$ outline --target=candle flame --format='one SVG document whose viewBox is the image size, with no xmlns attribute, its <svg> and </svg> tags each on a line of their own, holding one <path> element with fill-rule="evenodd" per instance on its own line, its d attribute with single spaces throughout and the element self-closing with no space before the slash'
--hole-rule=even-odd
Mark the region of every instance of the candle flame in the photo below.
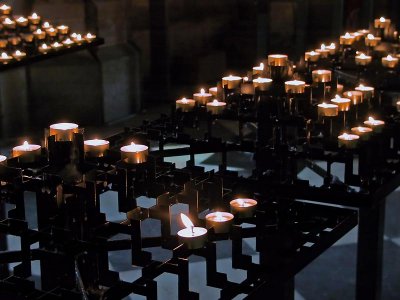
<svg viewBox="0 0 400 300">
<path fill-rule="evenodd" d="M 370 122 L 374 122 L 376 120 L 372 117 L 368 117 L 368 121 Z"/>
<path fill-rule="evenodd" d="M 37 13 L 33 12 L 35 13 L 32 13 L 31 17 L 35 19 L 39 17 L 38 16 Z"/>
<path fill-rule="evenodd" d="M 48 48 L 47 44 L 44 43 L 40 46 L 44 49 L 47 49 Z"/>
<path fill-rule="evenodd" d="M 24 150 L 28 150 L 29 149 L 29 145 L 28 141 L 24 141 L 23 145 L 22 146 Z"/>
<path fill-rule="evenodd" d="M 2 51 L 1 57 L 4 58 L 8 58 L 8 57 L 7 53 L 3 52 Z"/>
<path fill-rule="evenodd" d="M 181 99 L 182 104 L 183 103 L 187 103 L 188 101 L 185 97 Z"/>
<path fill-rule="evenodd" d="M 335 49 L 336 46 L 335 43 L 332 42 L 330 45 L 330 48 Z"/>
<path fill-rule="evenodd" d="M 366 57 L 367 56 L 363 53 L 362 52 L 359 56 L 360 58 L 365 59 Z"/>
<path fill-rule="evenodd" d="M 250 79 L 246 76 L 247 77 L 243 77 L 243 79 L 245 82 L 249 80 Z"/>
<path fill-rule="evenodd" d="M 387 20 L 383 17 L 380 17 L 379 21 L 381 22 L 385 22 Z"/>
<path fill-rule="evenodd" d="M 363 84 L 359 84 L 359 88 L 364 88 L 364 85 Z"/>
<path fill-rule="evenodd" d="M 348 92 L 348 96 L 350 97 L 354 95 L 350 92 Z"/>
<path fill-rule="evenodd" d="M 130 145 L 132 146 L 135 146 L 135 143 L 133 142 L 132 141 Z"/>
<path fill-rule="evenodd" d="M 42 32 L 42 30 L 41 29 L 37 29 L 36 32 L 37 34 L 41 34 Z"/>
<path fill-rule="evenodd" d="M 238 203 L 240 207 L 244 207 L 245 205 L 245 201 L 242 199 L 237 199 L 237 203 Z"/>
<path fill-rule="evenodd" d="M 216 105 L 220 102 L 216 99 L 214 99 L 212 103 L 214 105 Z"/>
<path fill-rule="evenodd" d="M 90 32 L 88 33 L 87 33 L 86 37 L 89 38 L 93 38 L 94 37 Z"/>
<path fill-rule="evenodd" d="M 351 38 L 351 36 L 349 32 L 346 32 L 345 36 L 344 34 L 344 38 L 349 39 L 347 38 Z"/>
<path fill-rule="evenodd" d="M 4 3 L 0 8 L 2 10 L 6 10 L 10 8 L 10 6 L 5 5 Z"/>
<path fill-rule="evenodd" d="M 385 58 L 388 60 L 393 60 L 393 58 L 390 54 Z"/>
<path fill-rule="evenodd" d="M 23 22 L 27 20 L 27 19 L 21 16 L 22 17 L 20 17 L 16 20 L 19 22 Z"/>
<path fill-rule="evenodd" d="M 182 222 L 186 228 L 193 228 L 194 226 L 194 225 L 190 219 L 185 214 L 181 213 L 180 215 Z"/>
<path fill-rule="evenodd" d="M 342 139 L 346 140 L 350 140 L 351 138 L 352 137 L 348 134 L 347 133 L 343 133 L 341 137 L 342 137 Z"/>
<path fill-rule="evenodd" d="M 313 49 L 309 54 L 313 56 L 313 55 L 317 55 L 317 51 L 316 53 Z"/>
<path fill-rule="evenodd" d="M 46 21 L 45 23 L 44 21 L 43 27 L 46 28 L 50 27 L 50 23 Z"/>
<path fill-rule="evenodd" d="M 203 88 L 201 88 L 200 93 L 203 94 L 205 93 L 205 89 Z"/>
<path fill-rule="evenodd" d="M 19 56 L 20 55 L 22 54 L 20 50 L 16 50 L 15 55 Z"/>
<path fill-rule="evenodd" d="M 13 21 L 9 18 L 6 18 L 4 22 L 4 23 L 9 24 L 13 23 L 11 22 Z"/>
<path fill-rule="evenodd" d="M 264 64 L 261 62 L 259 66 L 261 70 L 264 70 Z"/>
<path fill-rule="evenodd" d="M 321 50 L 325 50 L 326 47 L 324 43 L 320 45 L 322 46 L 321 47 L 320 46 Z"/>
<path fill-rule="evenodd" d="M 367 37 L 367 39 L 374 39 L 375 38 L 373 34 L 368 34 Z"/>
<path fill-rule="evenodd" d="M 339 95 L 335 95 L 335 99 L 340 99 L 341 97 Z"/>
</svg>

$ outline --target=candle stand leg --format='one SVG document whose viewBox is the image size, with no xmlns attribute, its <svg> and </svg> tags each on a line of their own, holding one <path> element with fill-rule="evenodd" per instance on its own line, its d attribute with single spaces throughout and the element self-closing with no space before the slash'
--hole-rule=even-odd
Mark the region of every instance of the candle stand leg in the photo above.
<svg viewBox="0 0 400 300">
<path fill-rule="evenodd" d="M 384 229 L 385 203 L 384 199 L 380 199 L 381 201 L 376 206 L 371 209 L 367 208 L 361 208 L 359 211 L 359 222 L 357 250 L 357 271 L 356 294 L 356 300 L 376 300 L 380 299 L 382 280 L 383 239 Z"/>
<path fill-rule="evenodd" d="M 1 234 L 0 232 L 0 251 L 8 250 L 7 249 L 7 238 L 6 234 Z M 8 264 L 0 264 L 0 278 L 2 278 L 7 277 L 9 273 L 8 268 Z M 6 218 L 5 205 L 5 203 L 1 202 L 0 205 L 0 221 Z"/>
</svg>

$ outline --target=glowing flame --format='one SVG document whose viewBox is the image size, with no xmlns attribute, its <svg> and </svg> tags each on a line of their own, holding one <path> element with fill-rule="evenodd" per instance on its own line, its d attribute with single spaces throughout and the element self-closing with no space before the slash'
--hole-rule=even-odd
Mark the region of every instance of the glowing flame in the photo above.
<svg viewBox="0 0 400 300">
<path fill-rule="evenodd" d="M 340 99 L 341 97 L 339 95 L 335 95 L 335 99 Z"/>
<path fill-rule="evenodd" d="M 215 221 L 224 221 L 224 217 L 223 217 L 221 212 L 216 212 L 215 215 Z"/>
<path fill-rule="evenodd" d="M 321 44 L 321 48 L 320 46 L 321 50 L 325 50 L 326 47 L 325 44 Z"/>
<path fill-rule="evenodd" d="M 386 20 L 384 17 L 380 17 L 379 21 L 383 23 L 387 21 Z"/>
<path fill-rule="evenodd" d="M 25 22 L 27 19 L 21 16 L 22 17 L 20 17 L 16 20 L 19 22 Z"/>
<path fill-rule="evenodd" d="M 3 52 L 2 51 L 1 58 L 7 59 L 5 58 L 9 58 L 8 57 L 7 53 Z"/>
<path fill-rule="evenodd" d="M 358 56 L 362 59 L 364 59 L 368 57 L 363 53 L 362 53 Z"/>
<path fill-rule="evenodd" d="M 390 54 L 385 58 L 389 61 L 390 61 L 394 59 Z"/>
<path fill-rule="evenodd" d="M 313 51 L 309 52 L 309 54 L 313 56 L 313 55 L 317 55 L 317 52 Z"/>
<path fill-rule="evenodd" d="M 16 50 L 15 55 L 20 56 L 22 54 L 20 50 Z"/>
<path fill-rule="evenodd" d="M 135 145 L 135 143 L 133 142 L 131 142 L 130 146 L 134 147 Z"/>
<path fill-rule="evenodd" d="M 350 92 L 348 92 L 348 96 L 350 97 L 354 95 Z"/>
<path fill-rule="evenodd" d="M 46 45 L 45 43 L 41 45 L 41 48 L 46 49 L 48 48 L 47 43 Z"/>
<path fill-rule="evenodd" d="M 335 43 L 332 42 L 329 47 L 332 49 L 335 49 L 336 46 Z"/>
<path fill-rule="evenodd" d="M 371 122 L 375 122 L 375 119 L 372 117 L 368 117 L 368 121 Z"/>
<path fill-rule="evenodd" d="M 374 39 L 375 38 L 373 34 L 368 34 L 367 37 L 367 39 Z"/>
<path fill-rule="evenodd" d="M 22 145 L 25 150 L 29 149 L 29 143 L 26 141 L 24 141 L 23 145 Z"/>
<path fill-rule="evenodd" d="M 351 36 L 349 32 L 346 32 L 345 36 L 344 34 L 344 38 L 349 39 L 347 38 L 351 38 Z"/>
<path fill-rule="evenodd" d="M 41 34 L 42 32 L 42 30 L 41 29 L 37 29 L 36 32 L 37 34 Z"/>
<path fill-rule="evenodd" d="M 218 105 L 219 101 L 216 99 L 214 99 L 212 103 L 214 105 Z"/>
<path fill-rule="evenodd" d="M 9 18 L 6 18 L 4 21 L 4 23 L 9 24 L 13 23 L 11 22 L 13 21 Z"/>
<path fill-rule="evenodd" d="M 264 70 L 264 64 L 261 62 L 259 66 L 261 70 Z"/>
<path fill-rule="evenodd" d="M 203 94 L 205 93 L 205 89 L 203 88 L 201 88 L 200 93 Z"/>
<path fill-rule="evenodd" d="M 183 103 L 188 103 L 188 100 L 186 98 L 182 98 L 181 101 Z"/>
<path fill-rule="evenodd" d="M 242 199 L 237 199 L 237 203 L 238 203 L 240 207 L 244 207 L 245 205 L 245 201 Z"/>
<path fill-rule="evenodd" d="M 86 37 L 90 39 L 96 37 L 93 35 L 89 32 L 90 33 L 87 33 Z"/>
<path fill-rule="evenodd" d="M 350 137 L 352 136 L 346 133 L 343 133 L 341 137 L 342 139 L 347 140 L 351 140 L 352 138 Z"/>
<path fill-rule="evenodd" d="M 363 84 L 359 84 L 359 88 L 364 88 L 364 85 Z"/>
<path fill-rule="evenodd" d="M 245 82 L 249 80 L 250 79 L 246 76 L 247 77 L 243 77 L 243 79 Z"/>
<path fill-rule="evenodd" d="M 46 23 L 45 21 L 42 27 L 45 28 L 49 28 L 50 27 L 50 23 L 46 21 Z"/>
<path fill-rule="evenodd" d="M 2 10 L 6 10 L 10 8 L 10 6 L 5 5 L 4 3 L 0 8 Z"/>
<path fill-rule="evenodd" d="M 182 222 L 186 228 L 191 228 L 193 231 L 194 224 L 192 222 L 185 214 L 181 213 L 180 215 Z"/>
<path fill-rule="evenodd" d="M 35 12 L 34 13 L 33 12 L 31 16 L 33 19 L 37 19 L 38 17 L 38 16 Z"/>
</svg>

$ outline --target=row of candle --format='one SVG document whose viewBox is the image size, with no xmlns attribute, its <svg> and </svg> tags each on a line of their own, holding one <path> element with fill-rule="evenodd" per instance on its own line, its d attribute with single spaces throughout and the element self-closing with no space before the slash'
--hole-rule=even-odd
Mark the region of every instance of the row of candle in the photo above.
<svg viewBox="0 0 400 300">
<path fill-rule="evenodd" d="M 399 61 L 400 55 L 398 53 L 395 57 L 389 54 L 385 57 L 382 57 L 381 60 L 382 66 L 388 68 L 392 69 L 397 67 Z M 369 65 L 372 61 L 372 56 L 368 55 L 365 54 L 361 52 L 355 56 L 355 61 L 357 65 L 365 66 Z"/>
<path fill-rule="evenodd" d="M 230 205 L 231 213 L 227 212 L 213 212 L 206 215 L 206 228 L 200 227 L 195 227 L 191 220 L 184 214 L 181 214 L 181 219 L 185 228 L 178 231 L 179 240 L 183 243 L 190 249 L 195 249 L 202 248 L 207 240 L 207 229 L 213 228 L 215 233 L 228 233 L 232 225 L 234 217 L 243 218 L 248 218 L 253 216 L 257 207 L 257 201 L 253 199 L 246 199 L 238 198 L 230 201 Z"/>
<path fill-rule="evenodd" d="M 136 144 L 132 143 L 120 148 L 121 154 L 121 159 L 130 164 L 137 164 L 146 162 L 148 155 L 148 148 L 146 145 Z M 21 145 L 17 146 L 12 149 L 12 157 L 18 157 L 21 163 L 34 163 L 41 155 L 41 145 L 30 144 L 26 141 Z M 52 124 L 49 129 L 49 135 L 55 137 L 56 142 L 68 142 L 73 140 L 74 134 L 79 132 L 79 126 L 74 123 L 58 123 L 56 124 Z M 106 140 L 98 139 L 84 140 L 84 151 L 88 157 L 100 157 L 104 156 L 109 148 L 109 142 Z"/>
</svg>

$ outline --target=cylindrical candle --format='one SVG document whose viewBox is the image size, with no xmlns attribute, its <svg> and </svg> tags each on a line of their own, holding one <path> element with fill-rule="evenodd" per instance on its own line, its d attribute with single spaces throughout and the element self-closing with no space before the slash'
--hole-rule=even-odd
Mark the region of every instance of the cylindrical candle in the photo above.
<svg viewBox="0 0 400 300">
<path fill-rule="evenodd" d="M 215 233 L 227 233 L 229 232 L 232 225 L 234 216 L 230 213 L 226 212 L 214 212 L 206 215 L 206 228 L 208 229 L 213 228 Z"/>
<path fill-rule="evenodd" d="M 312 72 L 312 78 L 313 82 L 319 82 L 324 83 L 329 82 L 331 81 L 331 77 L 332 73 L 330 70 L 315 70 L 313 71 Z"/>
<path fill-rule="evenodd" d="M 217 98 L 218 92 L 218 87 L 210 87 L 209 89 L 209 93 L 212 94 L 213 97 L 216 98 Z"/>
<path fill-rule="evenodd" d="M 368 140 L 371 135 L 373 131 L 372 128 L 368 127 L 358 126 L 359 127 L 355 127 L 351 128 L 351 132 L 359 136 L 361 140 Z"/>
<path fill-rule="evenodd" d="M 200 93 L 194 93 L 193 95 L 193 99 L 199 103 L 199 104 L 204 105 L 212 99 L 212 94 L 210 93 L 206 93 L 204 89 L 202 88 L 201 87 Z"/>
<path fill-rule="evenodd" d="M 260 77 L 253 80 L 253 84 L 255 88 L 261 91 L 265 91 L 269 89 L 271 85 L 273 80 L 269 78 L 264 78 Z"/>
<path fill-rule="evenodd" d="M 74 40 L 73 42 L 70 38 L 65 39 L 63 42 L 62 40 L 63 45 L 67 47 L 68 48 L 69 48 L 74 44 Z"/>
<path fill-rule="evenodd" d="M 351 100 L 353 105 L 357 105 L 363 102 L 363 96 L 362 92 L 358 91 L 348 91 L 344 93 L 343 94 L 343 95 Z"/>
<path fill-rule="evenodd" d="M 234 89 L 240 87 L 240 85 L 242 81 L 242 77 L 230 75 L 222 78 L 222 82 L 223 86 L 228 88 L 229 89 Z"/>
<path fill-rule="evenodd" d="M 193 110 L 195 106 L 196 102 L 195 100 L 191 99 L 181 98 L 183 99 L 176 100 L 176 109 L 181 109 L 183 113 L 184 112 L 189 112 Z"/>
<path fill-rule="evenodd" d="M 365 86 L 361 84 L 359 86 L 355 88 L 355 90 L 361 92 L 363 96 L 363 99 L 369 99 L 373 97 L 374 95 L 374 87 L 369 86 Z"/>
<path fill-rule="evenodd" d="M 57 26 L 57 29 L 59 33 L 63 35 L 67 35 L 69 32 L 69 27 L 65 25 L 59 25 L 61 26 Z"/>
<path fill-rule="evenodd" d="M 179 241 L 183 243 L 187 246 L 188 249 L 197 249 L 202 248 L 207 240 L 207 229 L 200 227 L 195 227 L 194 225 L 189 218 L 185 215 L 181 213 L 181 217 L 182 221 L 186 228 L 179 231 L 178 232 Z"/>
<path fill-rule="evenodd" d="M 330 55 L 334 55 L 336 52 L 336 47 L 335 43 L 332 43 L 328 46 L 325 47 L 330 51 Z"/>
<path fill-rule="evenodd" d="M 308 51 L 310 52 L 305 52 L 305 61 L 308 61 L 315 62 L 319 59 L 320 55 L 321 54 L 315 51 Z"/>
<path fill-rule="evenodd" d="M 345 35 L 340 36 L 340 44 L 343 45 L 352 45 L 354 42 L 355 38 L 354 36 L 347 32 Z"/>
<path fill-rule="evenodd" d="M 33 33 L 33 34 L 37 40 L 41 40 L 45 39 L 46 35 L 46 33 L 43 29 L 42 31 L 40 28 L 36 30 Z"/>
<path fill-rule="evenodd" d="M 84 37 L 87 42 L 91 42 L 96 39 L 96 35 L 92 34 L 90 32 L 86 34 L 85 37 Z"/>
<path fill-rule="evenodd" d="M 320 48 L 315 50 L 318 54 L 319 53 L 321 58 L 326 58 L 328 57 L 330 53 L 330 49 L 326 49 L 328 48 L 324 45 L 326 44 L 321 44 L 321 47 Z"/>
<path fill-rule="evenodd" d="M 5 4 L 4 4 L 0 6 L 0 14 L 3 15 L 10 15 L 12 11 L 12 7 Z"/>
<path fill-rule="evenodd" d="M 399 59 L 397 57 L 393 57 L 390 55 L 387 56 L 382 58 L 382 65 L 387 68 L 395 68 L 397 66 Z"/>
<path fill-rule="evenodd" d="M 305 82 L 303 81 L 296 80 L 292 80 L 290 81 L 286 81 L 285 84 L 285 92 L 289 94 L 299 94 L 304 93 L 305 89 Z"/>
<path fill-rule="evenodd" d="M 42 18 L 35 13 L 31 13 L 33 14 L 30 16 L 28 16 L 28 21 L 29 19 L 30 24 L 34 25 L 38 25 L 40 23 L 41 19 Z"/>
<path fill-rule="evenodd" d="M 52 50 L 52 48 L 46 44 L 44 43 L 40 45 L 38 49 L 39 52 L 43 54 L 45 54 Z"/>
<path fill-rule="evenodd" d="M 338 106 L 338 110 L 341 111 L 348 111 L 350 108 L 351 100 L 347 98 L 341 98 L 340 96 L 336 95 L 336 97 L 332 99 L 331 98 L 331 103 L 332 102 Z"/>
<path fill-rule="evenodd" d="M 92 139 L 94 140 L 85 140 L 84 143 L 84 150 L 87 156 L 92 157 L 103 157 L 105 153 L 109 148 L 109 142 L 106 140 L 96 139 Z"/>
<path fill-rule="evenodd" d="M 40 145 L 30 144 L 26 141 L 22 145 L 14 147 L 12 151 L 12 157 L 19 157 L 19 162 L 24 163 L 31 163 L 36 161 L 39 156 L 40 158 L 41 151 L 41 147 Z"/>
<path fill-rule="evenodd" d="M 50 133 L 49 131 L 50 136 L 55 136 L 55 140 L 58 141 L 72 141 L 74 136 L 74 134 L 79 132 L 79 127 L 77 124 L 73 123 L 58 123 L 50 125 Z"/>
<path fill-rule="evenodd" d="M 365 125 L 372 128 L 375 131 L 373 132 L 379 133 L 381 132 L 385 124 L 385 122 L 381 120 L 376 120 L 372 117 L 369 117 L 367 121 L 364 121 L 364 125 Z"/>
<path fill-rule="evenodd" d="M 253 76 L 261 76 L 264 69 L 264 64 L 262 63 L 259 64 L 261 65 L 253 67 Z"/>
<path fill-rule="evenodd" d="M 370 64 L 372 60 L 372 57 L 368 55 L 366 55 L 363 53 L 360 54 L 355 56 L 355 61 L 357 65 L 362 65 L 364 66 Z"/>
<path fill-rule="evenodd" d="M 15 20 L 18 25 L 18 26 L 22 27 L 26 27 L 28 24 L 28 19 L 22 16 L 21 16 L 17 18 L 15 18 Z"/>
<path fill-rule="evenodd" d="M 374 26 L 375 28 L 379 28 L 383 29 L 389 27 L 391 22 L 391 20 L 383 17 L 378 18 L 380 19 L 375 19 L 374 22 Z"/>
<path fill-rule="evenodd" d="M 368 34 L 366 38 L 365 39 L 365 45 L 369 47 L 373 47 L 377 46 L 377 45 L 381 40 L 381 38 L 380 37 L 376 37 L 372 34 Z"/>
<path fill-rule="evenodd" d="M 13 57 L 9 55 L 5 52 L 2 52 L 0 56 L 0 63 L 4 64 L 8 64 L 9 62 L 13 60 Z"/>
<path fill-rule="evenodd" d="M 329 103 L 320 103 L 322 104 L 318 104 L 318 114 L 319 116 L 328 117 L 334 117 L 338 115 L 338 105 Z"/>
<path fill-rule="evenodd" d="M 15 59 L 19 61 L 20 60 L 21 60 L 26 57 L 26 53 L 19 50 L 16 50 L 12 55 Z"/>
<path fill-rule="evenodd" d="M 256 210 L 257 206 L 257 201 L 253 199 L 243 198 L 244 199 L 240 198 L 230 201 L 230 208 L 232 213 L 240 218 L 248 218 L 253 216 Z"/>
<path fill-rule="evenodd" d="M 5 28 L 10 29 L 15 29 L 16 27 L 16 22 L 11 19 L 7 17 L 7 19 L 6 17 L 2 23 Z"/>
<path fill-rule="evenodd" d="M 356 148 L 358 143 L 359 137 L 358 135 L 352 134 L 343 133 L 343 134 L 338 136 L 338 146 L 341 147 L 345 147 L 349 149 L 351 149 Z"/>
<path fill-rule="evenodd" d="M 136 164 L 143 163 L 147 161 L 148 153 L 148 147 L 144 145 L 138 144 L 136 144 L 132 142 L 130 145 L 127 145 L 120 148 L 121 154 L 121 158 L 130 164 Z"/>
<path fill-rule="evenodd" d="M 268 55 L 268 65 L 271 66 L 286 66 L 288 61 L 288 56 L 283 54 L 272 54 Z"/>
<path fill-rule="evenodd" d="M 216 99 L 215 99 L 211 102 L 206 103 L 207 111 L 214 115 L 221 114 L 226 107 L 226 102 L 219 101 Z"/>
</svg>

